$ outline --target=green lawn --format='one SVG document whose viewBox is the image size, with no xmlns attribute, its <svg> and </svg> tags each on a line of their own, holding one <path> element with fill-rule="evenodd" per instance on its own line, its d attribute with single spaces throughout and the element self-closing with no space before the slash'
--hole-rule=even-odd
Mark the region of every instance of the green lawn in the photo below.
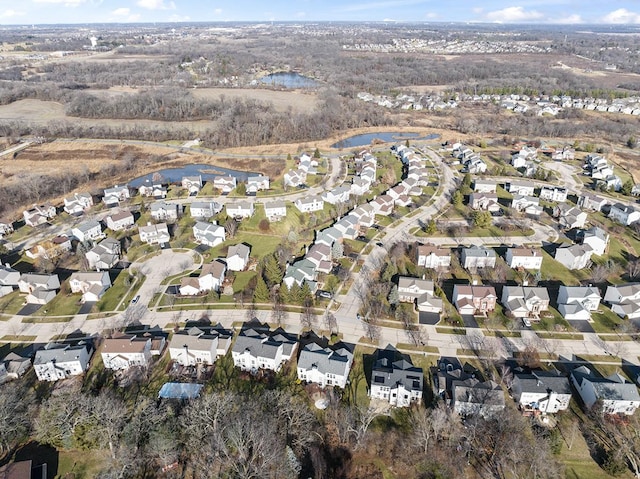
<svg viewBox="0 0 640 479">
<path fill-rule="evenodd" d="M 592 313 L 592 325 L 596 333 L 613 333 L 617 332 L 617 327 L 625 321 L 608 308 L 601 306 L 598 312 Z"/>
<path fill-rule="evenodd" d="M 550 255 L 546 251 L 542 250 L 543 258 L 541 273 L 543 279 L 550 279 L 557 280 L 562 284 L 569 286 L 579 285 L 581 280 L 587 279 L 589 276 L 589 270 L 578 270 L 576 271 L 567 269 L 566 267 L 557 261 Z"/>
<path fill-rule="evenodd" d="M 106 311 L 115 311 L 120 301 L 124 297 L 131 284 L 125 284 L 130 281 L 133 282 L 133 279 L 130 280 L 128 271 L 121 271 L 112 283 L 112 285 L 105 293 L 95 306 L 96 310 L 101 312 Z"/>
<path fill-rule="evenodd" d="M 235 279 L 233 283 L 233 289 L 235 294 L 245 290 L 250 280 L 258 274 L 254 271 L 245 271 L 241 272 L 235 272 Z"/>
<path fill-rule="evenodd" d="M 222 257 L 226 257 L 226 253 L 228 246 L 241 243 L 245 243 L 251 246 L 251 251 L 250 256 L 258 260 L 275 251 L 278 246 L 283 242 L 282 236 L 278 236 L 266 234 L 260 234 L 253 232 L 239 231 L 234 238 L 229 238 L 224 242 L 209 250 L 209 254 L 211 258 Z"/>
<path fill-rule="evenodd" d="M 21 295 L 17 290 L 7 295 L 0 298 L 0 314 L 12 315 L 16 314 L 22 307 L 25 300 L 23 295 Z"/>
<path fill-rule="evenodd" d="M 72 316 L 77 314 L 81 306 L 80 300 L 81 302 L 82 294 L 68 294 L 58 293 L 54 299 L 40 309 L 38 313 L 46 317 L 59 316 Z"/>
<path fill-rule="evenodd" d="M 109 451 L 73 450 L 60 450 L 58 458 L 58 468 L 56 478 L 74 477 L 76 479 L 91 479 L 95 477 L 105 464 L 105 458 L 109 457 Z"/>
</svg>

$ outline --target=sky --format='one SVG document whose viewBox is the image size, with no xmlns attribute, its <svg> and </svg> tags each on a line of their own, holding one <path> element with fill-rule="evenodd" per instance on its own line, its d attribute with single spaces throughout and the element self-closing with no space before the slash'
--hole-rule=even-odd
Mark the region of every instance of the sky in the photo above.
<svg viewBox="0 0 640 479">
<path fill-rule="evenodd" d="M 640 24 L 640 0 L 386 0 L 139 0 L 0 0 L 0 25 L 17 24 L 161 22 L 217 21 L 357 21 L 466 22 L 568 24 Z"/>
</svg>

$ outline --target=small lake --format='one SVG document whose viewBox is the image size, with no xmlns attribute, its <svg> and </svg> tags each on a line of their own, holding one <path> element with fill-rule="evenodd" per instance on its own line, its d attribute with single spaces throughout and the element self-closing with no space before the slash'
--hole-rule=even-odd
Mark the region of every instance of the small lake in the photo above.
<svg viewBox="0 0 640 479">
<path fill-rule="evenodd" d="M 239 171 L 212 165 L 202 164 L 190 164 L 182 167 L 162 169 L 134 179 L 127 184 L 132 187 L 140 187 L 146 179 L 152 180 L 153 176 L 157 173 L 161 175 L 163 183 L 180 183 L 183 176 L 202 176 L 203 181 L 213 181 L 215 177 L 231 175 L 240 181 L 246 181 L 247 177 L 260 175 L 258 173 Z"/>
<path fill-rule="evenodd" d="M 377 132 L 352 136 L 342 140 L 332 145 L 331 148 L 348 148 L 371 145 L 373 140 L 380 140 L 384 142 L 390 142 L 403 141 L 408 139 L 419 140 L 432 140 L 440 138 L 440 135 L 436 134 L 430 134 L 422 137 L 419 133 L 391 132 Z"/>
<path fill-rule="evenodd" d="M 279 72 L 267 75 L 260 78 L 260 82 L 264 84 L 281 86 L 287 88 L 314 88 L 320 85 L 317 81 L 309 77 L 304 76 L 294 72 Z"/>
</svg>

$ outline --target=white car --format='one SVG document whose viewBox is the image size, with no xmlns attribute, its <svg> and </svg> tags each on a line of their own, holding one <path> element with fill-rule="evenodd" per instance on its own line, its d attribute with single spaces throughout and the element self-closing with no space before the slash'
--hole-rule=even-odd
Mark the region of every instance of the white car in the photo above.
<svg viewBox="0 0 640 479">
<path fill-rule="evenodd" d="M 522 322 L 525 327 L 529 328 L 531 327 L 531 323 L 529 319 L 527 318 L 522 318 Z"/>
</svg>

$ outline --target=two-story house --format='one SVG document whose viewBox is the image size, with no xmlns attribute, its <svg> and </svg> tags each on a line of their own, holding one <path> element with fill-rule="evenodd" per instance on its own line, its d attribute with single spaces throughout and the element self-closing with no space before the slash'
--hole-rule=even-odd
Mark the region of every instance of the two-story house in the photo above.
<svg viewBox="0 0 640 479">
<path fill-rule="evenodd" d="M 568 190 L 566 188 L 558 187 L 551 187 L 545 186 L 541 188 L 539 196 L 540 199 L 555 202 L 563 202 L 567 201 Z"/>
<path fill-rule="evenodd" d="M 548 311 L 550 300 L 548 292 L 545 287 L 540 287 L 522 286 L 519 285 L 515 286 L 504 286 L 502 293 L 501 302 L 506 310 L 510 312 L 515 318 L 527 318 L 537 320 L 542 312 Z"/>
<path fill-rule="evenodd" d="M 150 365 L 152 356 L 151 351 L 151 338 L 143 337 L 138 337 L 134 335 L 124 335 L 105 339 L 102 346 L 101 355 L 105 369 L 118 370 L 126 370 L 132 367 L 147 367 Z"/>
<path fill-rule="evenodd" d="M 544 414 L 553 414 L 568 409 L 572 394 L 569 379 L 565 376 L 553 372 L 539 371 L 534 371 L 530 374 L 522 373 L 515 373 L 513 379 L 511 390 L 512 396 L 523 412 L 531 412 Z"/>
<path fill-rule="evenodd" d="M 88 193 L 74 193 L 72 196 L 64 198 L 64 211 L 70 215 L 77 216 L 82 214 L 91 207 L 93 206 L 93 200 L 92 196 Z"/>
<path fill-rule="evenodd" d="M 630 225 L 640 220 L 640 211 L 633 207 L 619 203 L 614 203 L 611 207 L 608 217 L 613 220 L 618 222 L 624 225 Z"/>
<path fill-rule="evenodd" d="M 454 287 L 452 300 L 461 315 L 473 315 L 478 314 L 485 315 L 495 309 L 497 297 L 496 292 L 493 286 L 479 285 L 469 285 L 455 284 Z"/>
<path fill-rule="evenodd" d="M 207 201 L 205 202 L 192 202 L 190 205 L 190 217 L 198 219 L 208 219 L 214 216 L 219 213 L 222 209 L 222 205 L 214 201 Z"/>
<path fill-rule="evenodd" d="M 117 206 L 122 202 L 130 198 L 130 193 L 128 185 L 116 185 L 113 187 L 104 189 L 102 201 L 108 207 L 113 207 Z"/>
<path fill-rule="evenodd" d="M 102 228 L 99 222 L 95 220 L 90 220 L 82 223 L 72 228 L 71 231 L 73 235 L 78 241 L 83 242 L 87 242 L 96 240 L 101 239 L 105 237 L 104 233 L 102 232 Z"/>
<path fill-rule="evenodd" d="M 273 222 L 278 221 L 286 217 L 287 213 L 286 202 L 283 200 L 273 200 L 275 201 L 265 202 L 264 205 L 265 215 L 269 221 Z"/>
<path fill-rule="evenodd" d="M 201 175 L 195 175 L 193 176 L 186 176 L 182 177 L 181 184 L 182 188 L 187 189 L 189 196 L 193 196 L 197 195 L 203 186 L 203 181 Z"/>
<path fill-rule="evenodd" d="M 151 244 L 156 244 L 163 245 L 168 243 L 170 239 L 170 236 L 167 224 L 165 223 L 160 223 L 156 224 L 148 224 L 148 225 L 139 227 L 138 232 L 139 230 L 140 240 L 141 242 Z"/>
<path fill-rule="evenodd" d="M 193 227 L 193 233 L 195 240 L 197 243 L 213 247 L 225 241 L 226 237 L 226 233 L 224 227 L 215 223 L 215 222 L 210 223 L 198 221 Z"/>
<path fill-rule="evenodd" d="M 237 179 L 230 175 L 225 176 L 219 176 L 215 178 L 213 183 L 215 188 L 223 194 L 228 194 L 237 187 Z"/>
<path fill-rule="evenodd" d="M 590 320 L 592 312 L 597 310 L 600 304 L 601 296 L 597 288 L 590 286 L 584 287 L 566 286 L 562 285 L 559 289 L 558 297 L 557 301 L 558 305 L 558 311 L 566 320 Z"/>
<path fill-rule="evenodd" d="M 640 283 L 625 283 L 627 284 L 613 285 L 608 286 L 605 294 L 604 301 L 609 303 L 612 311 L 622 318 L 627 318 L 631 320 L 640 318 Z"/>
<path fill-rule="evenodd" d="M 133 214 L 130 211 L 124 210 L 118 212 L 107 216 L 103 219 L 107 228 L 113 231 L 119 231 L 127 229 L 133 227 L 135 222 Z"/>
<path fill-rule="evenodd" d="M 23 212 L 23 217 L 27 226 L 35 227 L 46 223 L 50 219 L 56 216 L 57 212 L 55 206 L 48 204 L 43 205 L 34 205 L 29 209 Z"/>
<path fill-rule="evenodd" d="M 494 250 L 483 246 L 471 245 L 473 246 L 462 248 L 461 257 L 462 266 L 467 269 L 480 268 L 494 268 L 496 264 L 496 254 Z"/>
<path fill-rule="evenodd" d="M 438 247 L 430 244 L 422 245 L 418 244 L 416 248 L 417 258 L 417 265 L 430 269 L 449 269 L 451 262 L 451 254 L 450 250 Z"/>
<path fill-rule="evenodd" d="M 226 329 L 219 325 L 212 328 L 198 327 L 192 327 L 174 334 L 169 344 L 169 353 L 171 359 L 182 366 L 211 365 L 215 363 L 216 359 L 227 354 L 232 340 L 232 331 Z"/>
<path fill-rule="evenodd" d="M 407 302 L 415 304 L 419 311 L 440 314 L 443 309 L 443 304 L 442 299 L 434 295 L 434 285 L 433 281 L 403 276 L 398 277 L 398 293 L 400 302 Z"/>
<path fill-rule="evenodd" d="M 69 279 L 69 285 L 72 293 L 82 293 L 82 302 L 97 302 L 111 285 L 111 281 L 108 271 L 94 272 L 84 272 L 79 271 L 72 273 Z"/>
<path fill-rule="evenodd" d="M 270 185 L 270 180 L 268 176 L 260 175 L 256 176 L 251 176 L 247 178 L 246 194 L 251 195 L 255 195 L 259 191 L 264 191 L 269 189 Z"/>
<path fill-rule="evenodd" d="M 83 374 L 88 369 L 91 356 L 93 353 L 93 347 L 89 344 L 81 343 L 74 345 L 64 344 L 49 343 L 43 349 L 39 349 L 35 354 L 33 365 L 38 380 L 55 382 L 55 381 Z"/>
<path fill-rule="evenodd" d="M 240 243 L 240 244 L 229 246 L 227 254 L 226 261 L 227 269 L 231 271 L 243 271 L 247 267 L 249 260 L 250 251 L 250 247 L 246 244 Z"/>
<path fill-rule="evenodd" d="M 553 215 L 558 219 L 560 227 L 564 229 L 583 228 L 587 219 L 588 214 L 577 207 L 573 207 L 566 204 L 558 204 L 553 211 Z"/>
<path fill-rule="evenodd" d="M 469 197 L 469 205 L 472 209 L 477 210 L 482 210 L 492 212 L 498 212 L 501 208 L 498 199 L 497 194 L 493 193 L 472 193 Z"/>
<path fill-rule="evenodd" d="M 163 201 L 159 201 L 151 204 L 149 208 L 151 217 L 157 221 L 165 221 L 174 222 L 178 220 L 180 206 L 176 203 L 168 203 Z"/>
<path fill-rule="evenodd" d="M 217 259 L 210 263 L 204 264 L 201 269 L 200 273 L 198 277 L 190 277 L 182 278 L 181 285 L 179 289 L 181 295 L 186 296 L 191 296 L 211 291 L 219 291 L 224 281 L 225 275 L 227 269 L 226 264 Z"/>
<path fill-rule="evenodd" d="M 537 270 L 541 269 L 543 257 L 541 250 L 530 248 L 508 248 L 506 252 L 505 259 L 508 265 L 513 269 L 522 268 L 532 270 Z"/>
<path fill-rule="evenodd" d="M 594 226 L 586 230 L 579 232 L 578 237 L 581 240 L 582 244 L 590 246 L 594 254 L 599 255 L 604 255 L 609 244 L 610 236 L 606 231 L 599 227 Z"/>
<path fill-rule="evenodd" d="M 297 365 L 297 375 L 299 380 L 311 383 L 318 384 L 321 388 L 328 387 L 334 387 L 345 388 L 353 360 L 353 355 L 354 345 L 352 345 L 340 342 L 332 346 L 320 344 L 316 342 L 310 342 L 301 349 Z"/>
<path fill-rule="evenodd" d="M 319 196 L 312 196 L 304 198 L 300 198 L 295 201 L 294 204 L 299 211 L 305 213 L 323 210 L 324 206 L 324 200 Z"/>
<path fill-rule="evenodd" d="M 290 360 L 297 351 L 298 341 L 296 336 L 287 333 L 279 329 L 272 332 L 261 328 L 260 329 L 246 328 L 239 333 L 232 349 L 232 356 L 234 365 L 244 371 L 248 371 L 255 373 L 261 369 L 279 371 L 284 363 Z"/>
<path fill-rule="evenodd" d="M 234 203 L 227 203 L 225 207 L 228 216 L 237 219 L 242 219 L 251 217 L 254 213 L 254 204 L 248 201 L 241 201 Z"/>
<path fill-rule="evenodd" d="M 605 414 L 618 414 L 633 415 L 638 407 L 640 407 L 640 398 L 637 387 L 632 383 L 627 381 L 619 374 L 614 374 L 606 378 L 598 377 L 586 366 L 579 366 L 571 372 L 571 381 L 581 398 L 586 407 L 591 408 L 600 400 L 601 411 Z"/>
<path fill-rule="evenodd" d="M 60 286 L 59 278 L 57 274 L 47 274 L 23 273 L 18 283 L 18 287 L 21 293 L 26 293 L 26 302 L 30 304 L 46 304 L 55 297 Z"/>
<path fill-rule="evenodd" d="M 554 256 L 555 260 L 570 270 L 574 270 L 583 269 L 589 266 L 591 262 L 591 257 L 593 253 L 593 250 L 589 244 L 575 244 L 573 245 L 564 245 L 556 249 Z"/>
<path fill-rule="evenodd" d="M 99 243 L 85 254 L 90 269 L 107 270 L 112 268 L 120 261 L 121 245 L 119 241 L 112 238 L 106 238 Z"/>
<path fill-rule="evenodd" d="M 414 366 L 409 356 L 400 353 L 389 344 L 385 349 L 376 349 L 373 358 L 373 365 L 369 381 L 370 385 L 369 394 L 370 398 L 386 401 L 392 406 L 399 407 L 407 407 L 416 402 L 420 402 L 422 398 L 424 377 L 422 368 Z"/>
</svg>

